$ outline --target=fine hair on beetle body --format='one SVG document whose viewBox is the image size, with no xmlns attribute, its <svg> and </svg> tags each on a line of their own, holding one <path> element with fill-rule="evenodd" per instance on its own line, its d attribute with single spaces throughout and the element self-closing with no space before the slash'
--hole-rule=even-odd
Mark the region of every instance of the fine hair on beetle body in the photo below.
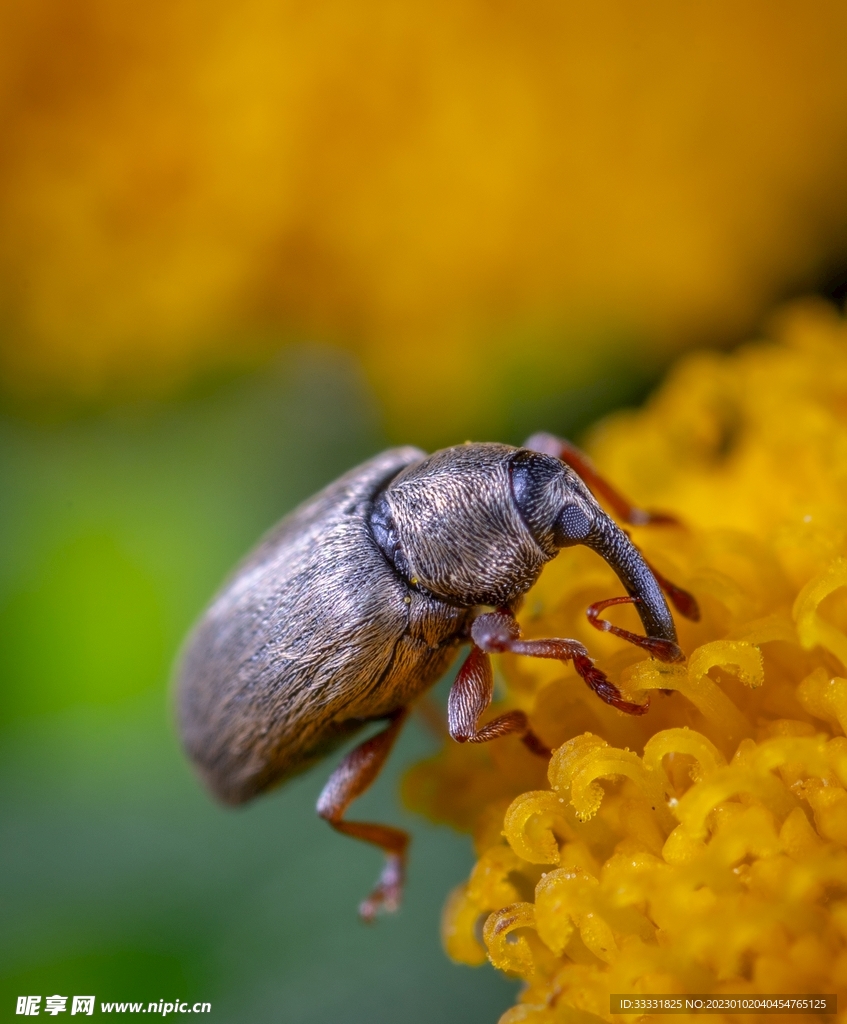
<svg viewBox="0 0 847 1024">
<path fill-rule="evenodd" d="M 479 725 L 493 693 L 490 653 L 507 652 L 568 661 L 599 698 L 628 714 L 644 714 L 648 705 L 628 702 L 577 641 L 559 638 L 524 640 L 514 614 L 522 598 L 560 548 L 583 543 L 610 563 L 627 595 L 593 604 L 587 612 L 590 622 L 666 662 L 683 659 L 663 589 L 684 616 L 698 617 L 695 599 L 657 574 L 598 502 L 597 496 L 624 522 L 638 525 L 675 523 L 672 517 L 644 511 L 630 504 L 599 475 L 583 452 L 550 434 L 536 434 L 521 448 L 495 443 L 467 443 L 428 454 L 414 447 L 391 448 L 353 469 L 282 519 L 233 572 L 187 639 L 178 671 L 178 715 L 184 746 L 209 789 L 224 803 L 240 805 L 316 762 L 369 722 L 384 721 L 385 728 L 352 750 L 330 776 L 316 809 L 336 830 L 382 848 L 387 860 L 376 888 L 359 909 L 365 920 L 399 905 L 409 835 L 391 826 L 346 820 L 346 807 L 371 784 L 385 761 L 413 702 L 442 676 L 464 643 L 471 646 L 448 696 L 448 730 L 456 741 L 480 743 L 513 733 L 541 757 L 550 754 L 522 711 L 512 710 Z M 644 636 L 620 629 L 599 616 L 607 606 L 632 602 L 644 626 Z"/>
</svg>

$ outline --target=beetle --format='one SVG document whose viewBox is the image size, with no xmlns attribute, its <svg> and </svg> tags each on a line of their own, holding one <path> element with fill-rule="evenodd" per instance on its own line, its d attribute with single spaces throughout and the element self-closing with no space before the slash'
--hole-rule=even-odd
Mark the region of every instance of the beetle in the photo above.
<svg viewBox="0 0 847 1024">
<path fill-rule="evenodd" d="M 681 613 L 696 619 L 696 600 L 652 571 L 622 528 L 602 509 L 590 488 L 629 524 L 673 523 L 672 517 L 640 510 L 615 491 L 576 447 L 549 434 L 535 434 L 521 447 L 492 443 L 466 443 L 429 454 L 415 447 L 392 448 L 362 463 L 284 517 L 232 573 L 186 641 L 178 673 L 178 718 L 185 749 L 212 793 L 226 804 L 240 805 L 311 765 L 372 721 L 385 721 L 385 728 L 353 749 L 333 772 L 318 800 L 316 812 L 338 831 L 382 848 L 387 857 L 376 887 L 359 908 L 365 920 L 400 903 L 409 836 L 395 827 L 345 819 L 347 806 L 371 784 L 387 758 L 413 702 L 443 675 L 463 643 L 472 645 L 448 696 L 448 731 L 455 741 L 481 743 L 514 733 L 536 754 L 550 754 L 520 709 L 478 724 L 492 697 L 491 653 L 508 652 L 572 662 L 580 676 L 602 700 L 628 714 L 644 714 L 648 705 L 628 702 L 575 639 L 523 639 L 514 613 L 543 568 L 564 547 L 583 543 L 603 557 L 620 579 L 628 596 L 597 602 L 588 609 L 589 621 L 669 662 L 683 659 L 663 588 Z M 647 635 L 633 634 L 599 617 L 606 606 L 632 601 Z"/>
</svg>

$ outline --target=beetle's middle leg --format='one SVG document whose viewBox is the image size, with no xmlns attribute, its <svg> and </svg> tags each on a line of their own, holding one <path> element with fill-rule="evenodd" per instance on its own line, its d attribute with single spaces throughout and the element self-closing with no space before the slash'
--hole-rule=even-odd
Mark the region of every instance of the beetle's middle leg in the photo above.
<svg viewBox="0 0 847 1024">
<path fill-rule="evenodd" d="M 377 885 L 368 898 L 360 905 L 359 913 L 364 920 L 371 921 L 381 907 L 388 911 L 396 910 L 400 902 L 404 880 L 406 853 L 410 838 L 406 831 L 375 823 L 346 821 L 343 816 L 349 804 L 371 785 L 388 757 L 408 712 L 404 708 L 394 713 L 387 728 L 362 743 L 349 753 L 331 775 L 318 800 L 316 808 L 318 815 L 325 819 L 337 831 L 380 847 L 386 854 L 386 861 Z"/>
<path fill-rule="evenodd" d="M 590 688 L 606 703 L 629 714 L 643 715 L 649 709 L 649 699 L 642 705 L 625 700 L 619 690 L 593 662 L 584 646 L 577 641 L 558 638 L 527 640 L 522 639 L 520 628 L 513 614 L 507 609 L 500 609 L 496 612 L 482 614 L 474 620 L 471 630 L 472 639 L 476 647 L 485 652 L 498 653 L 505 652 L 572 662 L 578 673 Z"/>
</svg>

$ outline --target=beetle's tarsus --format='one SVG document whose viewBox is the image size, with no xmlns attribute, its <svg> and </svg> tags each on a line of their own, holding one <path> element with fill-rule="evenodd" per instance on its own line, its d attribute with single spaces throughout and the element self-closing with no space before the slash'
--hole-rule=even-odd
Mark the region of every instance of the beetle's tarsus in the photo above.
<svg viewBox="0 0 847 1024">
<path fill-rule="evenodd" d="M 316 810 L 336 831 L 379 847 L 386 853 L 386 861 L 378 883 L 371 895 L 360 905 L 359 912 L 363 920 L 373 921 L 379 910 L 394 911 L 399 906 L 402 893 L 406 854 L 409 842 L 409 835 L 400 829 L 376 823 L 348 821 L 343 816 L 349 804 L 369 787 L 381 769 L 391 750 L 408 712 L 404 707 L 393 714 L 387 727 L 352 750 L 333 772 L 319 797 Z"/>
<path fill-rule="evenodd" d="M 552 750 L 548 747 L 543 742 L 531 729 L 527 729 L 526 733 L 521 738 L 523 743 L 532 753 L 542 758 L 549 759 L 552 754 Z"/>
<path fill-rule="evenodd" d="M 573 659 L 576 670 L 589 687 L 601 700 L 621 711 L 631 715 L 644 715 L 649 709 L 650 704 L 649 697 L 643 705 L 628 701 L 623 697 L 619 690 L 593 662 L 590 658 L 580 656 Z"/>
<path fill-rule="evenodd" d="M 493 691 L 493 677 L 488 650 L 502 651 L 510 649 L 520 631 L 510 611 L 501 610 L 480 617 L 474 622 L 473 635 L 479 638 L 461 667 L 448 697 L 448 727 L 451 737 L 458 742 L 483 743 L 508 735 L 517 735 L 532 753 L 545 758 L 550 758 L 551 751 L 530 728 L 527 716 L 522 710 L 514 709 L 506 712 L 481 726 L 477 722 L 491 702 Z M 484 619 L 478 630 L 475 624 Z"/>
<path fill-rule="evenodd" d="M 608 632 L 647 651 L 650 655 L 664 662 L 673 663 L 684 661 L 685 657 L 680 647 L 673 641 L 655 637 L 650 637 L 635 633 L 614 625 L 607 620 L 600 618 L 600 613 L 608 607 L 626 603 L 638 603 L 640 599 L 636 597 L 625 596 L 596 602 L 589 607 L 586 612 L 589 622 L 598 630 Z"/>
<path fill-rule="evenodd" d="M 401 902 L 405 876 L 405 854 L 389 854 L 377 885 L 369 897 L 359 905 L 359 916 L 366 923 L 370 924 L 374 922 L 379 912 L 393 913 L 398 910 Z"/>
<path fill-rule="evenodd" d="M 645 638 L 639 645 L 654 657 L 659 660 L 666 663 L 679 663 L 685 661 L 685 656 L 681 648 L 675 642 L 656 638 Z"/>
<path fill-rule="evenodd" d="M 484 648 L 475 641 L 471 651 L 461 667 L 448 698 L 448 727 L 451 737 L 457 742 L 484 743 L 508 735 L 517 735 L 536 754 L 549 757 L 550 751 L 530 729 L 527 716 L 522 710 L 514 709 L 504 713 L 481 726 L 478 725 L 479 719 L 491 702 L 493 691 L 493 675 L 487 650 L 509 650 L 509 638 L 519 634 L 518 626 L 508 612 L 496 612 L 478 617 L 487 621 L 478 631 L 474 622 L 474 635 L 489 646 Z"/>
</svg>

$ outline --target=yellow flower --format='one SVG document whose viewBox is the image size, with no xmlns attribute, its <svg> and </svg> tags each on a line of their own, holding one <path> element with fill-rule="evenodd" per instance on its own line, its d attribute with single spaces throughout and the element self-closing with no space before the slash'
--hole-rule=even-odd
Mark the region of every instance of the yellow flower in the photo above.
<svg viewBox="0 0 847 1024">
<path fill-rule="evenodd" d="M 468 750 L 455 744 L 406 779 L 406 799 L 426 814 L 473 831 L 479 860 L 468 882 L 451 895 L 444 914 L 444 941 L 451 957 L 472 965 L 485 960 L 527 982 L 519 1003 L 502 1022 L 584 1021 L 586 1012 L 610 1020 L 610 993 L 837 993 L 847 997 L 847 383 L 847 324 L 826 306 L 802 303 L 791 308 L 776 325 L 777 340 L 750 345 L 731 355 L 697 354 L 684 359 L 644 410 L 618 415 L 599 426 L 590 446 L 604 472 L 641 503 L 677 512 L 686 526 L 639 529 L 635 539 L 659 570 L 697 595 L 703 612 L 700 623 L 679 622 L 685 665 L 660 665 L 609 636 L 589 631 L 582 612 L 589 603 L 621 590 L 610 570 L 585 548 L 563 551 L 529 596 L 521 619 L 528 635 L 578 636 L 630 698 L 653 698 L 648 715 L 630 718 L 602 704 L 567 666 L 510 656 L 500 663 L 510 704 L 526 709 L 534 730 L 555 750 L 547 768 L 516 740 Z"/>
<path fill-rule="evenodd" d="M 89 398 L 167 391 L 204 369 L 254 362 L 293 336 L 325 339 L 356 348 L 387 407 L 393 432 L 405 441 L 466 436 L 499 427 L 497 408 L 588 381 L 617 353 L 640 360 L 651 347 L 666 352 L 697 337 L 735 337 L 779 294 L 840 258 L 847 219 L 847 7 L 840 1 L 713 3 L 543 0 L 539 3 L 324 0 L 303 4 L 259 0 L 243 4 L 29 0 L 0 8 L 0 63 L 4 125 L 0 187 L 0 388 L 17 394 Z"/>
</svg>

